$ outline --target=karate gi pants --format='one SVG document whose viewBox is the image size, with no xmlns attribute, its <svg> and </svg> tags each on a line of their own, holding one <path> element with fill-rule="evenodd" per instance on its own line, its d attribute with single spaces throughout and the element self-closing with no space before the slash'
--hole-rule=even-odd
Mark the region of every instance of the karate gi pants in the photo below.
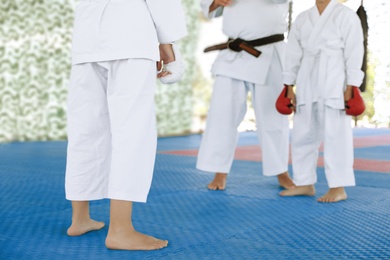
<svg viewBox="0 0 390 260">
<path fill-rule="evenodd" d="M 197 169 L 209 172 L 229 173 L 231 168 L 239 135 L 237 129 L 246 114 L 248 90 L 252 92 L 252 102 L 256 117 L 257 129 L 257 133 L 262 150 L 263 164 L 263 174 L 267 176 L 274 176 L 287 171 L 289 147 L 289 136 L 288 117 L 278 113 L 275 107 L 275 102 L 283 87 L 281 70 L 281 66 L 278 59 L 274 59 L 270 67 L 265 85 L 260 85 L 223 76 L 217 76 L 215 82 L 206 124 L 206 128 L 202 138 L 197 161 Z"/>
<path fill-rule="evenodd" d="M 106 198 L 129 201 L 146 202 L 152 179 L 155 157 L 157 139 L 154 101 L 156 73 L 156 65 L 155 61 L 144 59 L 125 59 L 112 61 L 77 64 L 72 67 L 68 98 L 68 148 L 66 174 L 66 199 L 77 201 L 86 201 Z"/>
<path fill-rule="evenodd" d="M 292 132 L 292 154 L 293 176 L 294 183 L 299 186 L 307 185 L 311 185 L 317 182 L 317 176 L 316 171 L 320 145 L 323 140 L 324 153 L 325 173 L 329 188 L 351 186 L 355 186 L 355 179 L 353 169 L 353 140 L 351 124 L 351 117 L 345 114 L 345 110 L 335 109 L 325 105 L 320 105 L 317 102 L 312 104 L 311 111 L 307 111 L 307 105 L 299 106 L 297 112 L 294 116 L 294 124 Z"/>
</svg>

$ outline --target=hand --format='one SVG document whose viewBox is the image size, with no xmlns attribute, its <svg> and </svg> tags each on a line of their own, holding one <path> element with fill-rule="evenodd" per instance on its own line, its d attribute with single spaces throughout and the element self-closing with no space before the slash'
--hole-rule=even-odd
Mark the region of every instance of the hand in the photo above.
<svg viewBox="0 0 390 260">
<path fill-rule="evenodd" d="M 344 92 L 344 101 L 346 101 L 350 100 L 353 96 L 353 86 L 350 85 L 349 84 Z"/>
<path fill-rule="evenodd" d="M 173 61 L 175 61 L 175 57 L 173 49 L 172 44 L 160 44 L 159 47 L 160 55 L 160 59 L 164 61 L 165 64 L 167 64 Z"/>
<path fill-rule="evenodd" d="M 171 74 L 170 72 L 165 70 L 165 66 L 163 65 L 165 64 L 163 60 L 158 61 L 160 62 L 156 62 L 157 69 L 158 73 L 157 74 L 157 78 L 160 78 Z"/>
<path fill-rule="evenodd" d="M 287 99 L 288 97 L 291 101 L 291 106 L 292 104 L 291 108 L 295 113 L 296 111 L 296 96 L 294 92 L 293 87 L 292 85 L 287 85 Z"/>
<path fill-rule="evenodd" d="M 218 8 L 222 6 L 223 7 L 231 5 L 233 1 L 231 0 L 214 0 L 209 9 L 209 12 L 211 12 Z"/>
<path fill-rule="evenodd" d="M 345 105 L 346 110 L 346 114 L 352 116 L 357 116 L 362 114 L 365 110 L 365 105 L 364 100 L 361 95 L 360 91 L 358 87 L 348 85 L 344 93 Z"/>
<path fill-rule="evenodd" d="M 219 6 L 227 6 L 231 4 L 232 4 L 232 0 L 214 0 L 213 4 L 215 4 Z"/>
<path fill-rule="evenodd" d="M 168 75 L 171 74 L 169 71 L 165 71 L 164 68 L 164 64 L 167 64 L 173 61 L 175 61 L 175 58 L 174 53 L 172 48 L 172 44 L 160 44 L 159 48 L 160 52 L 160 60 L 161 61 L 157 62 L 157 69 L 158 71 L 157 78 L 160 78 Z"/>
<path fill-rule="evenodd" d="M 160 44 L 160 57 L 161 61 L 157 63 L 157 67 L 158 71 L 157 78 L 159 78 L 160 82 L 164 84 L 172 84 L 177 82 L 183 77 L 185 70 L 185 65 L 183 61 L 179 50 L 176 45 L 172 43 L 173 44 Z"/>
</svg>

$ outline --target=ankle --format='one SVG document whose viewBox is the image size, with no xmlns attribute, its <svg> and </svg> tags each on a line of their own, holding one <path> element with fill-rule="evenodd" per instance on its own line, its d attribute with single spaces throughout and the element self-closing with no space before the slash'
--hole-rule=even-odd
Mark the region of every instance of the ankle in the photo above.
<svg viewBox="0 0 390 260">
<path fill-rule="evenodd" d="M 120 223 L 122 224 L 116 223 L 110 223 L 109 228 L 109 232 L 114 233 L 131 232 L 135 232 L 135 230 L 132 224 L 130 223 Z"/>
<path fill-rule="evenodd" d="M 334 188 L 329 188 L 329 191 L 338 192 L 345 192 L 345 188 L 343 187 L 336 187 Z"/>
<path fill-rule="evenodd" d="M 78 216 L 76 217 L 72 217 L 72 224 L 84 224 L 90 222 L 91 220 L 90 216 Z"/>
<path fill-rule="evenodd" d="M 279 178 L 281 178 L 289 176 L 288 172 L 284 172 L 279 174 L 276 176 Z"/>
</svg>

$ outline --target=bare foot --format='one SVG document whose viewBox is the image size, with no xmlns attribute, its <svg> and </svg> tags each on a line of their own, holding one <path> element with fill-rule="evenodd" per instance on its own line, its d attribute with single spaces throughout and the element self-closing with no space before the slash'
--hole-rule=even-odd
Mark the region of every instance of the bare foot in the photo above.
<svg viewBox="0 0 390 260">
<path fill-rule="evenodd" d="M 224 190 L 226 185 L 227 174 L 225 173 L 216 173 L 214 178 L 212 182 L 208 184 L 208 189 L 213 190 Z"/>
<path fill-rule="evenodd" d="M 285 173 L 280 174 L 277 176 L 279 183 L 279 185 L 283 188 L 287 189 L 291 189 L 296 188 L 296 187 L 291 178 L 290 177 L 288 172 L 283 172 Z"/>
<path fill-rule="evenodd" d="M 342 201 L 347 199 L 347 195 L 345 191 L 344 187 L 340 187 L 336 188 L 330 188 L 327 193 L 318 199 L 318 202 L 322 202 L 329 203 Z"/>
<path fill-rule="evenodd" d="M 279 193 L 279 195 L 284 196 L 314 196 L 316 192 L 314 186 L 315 185 L 308 185 L 304 186 L 296 186 L 295 188 L 287 190 L 284 190 Z"/>
<path fill-rule="evenodd" d="M 105 225 L 105 223 L 104 222 L 100 222 L 90 219 L 82 223 L 78 223 L 72 222 L 71 226 L 68 228 L 67 233 L 70 236 L 79 236 L 91 231 L 98 230 L 102 229 Z"/>
<path fill-rule="evenodd" d="M 155 250 L 164 248 L 168 245 L 168 241 L 155 238 L 138 232 L 134 230 L 128 229 L 127 230 L 113 231 L 109 231 L 105 242 L 108 249 L 117 250 Z"/>
</svg>

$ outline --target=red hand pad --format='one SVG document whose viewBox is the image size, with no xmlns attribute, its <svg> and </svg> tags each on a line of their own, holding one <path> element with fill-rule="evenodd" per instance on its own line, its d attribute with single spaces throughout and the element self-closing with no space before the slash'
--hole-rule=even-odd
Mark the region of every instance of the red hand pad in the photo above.
<svg viewBox="0 0 390 260">
<path fill-rule="evenodd" d="M 365 108 L 365 104 L 360 92 L 359 88 L 355 87 L 353 87 L 353 94 L 351 99 L 346 102 L 346 113 L 347 115 L 356 116 L 360 115 L 364 112 Z"/>
<path fill-rule="evenodd" d="M 293 112 L 292 108 L 291 99 L 287 97 L 287 87 L 285 84 L 285 86 L 278 98 L 275 105 L 278 112 L 282 114 L 287 115 L 291 114 Z"/>
</svg>

